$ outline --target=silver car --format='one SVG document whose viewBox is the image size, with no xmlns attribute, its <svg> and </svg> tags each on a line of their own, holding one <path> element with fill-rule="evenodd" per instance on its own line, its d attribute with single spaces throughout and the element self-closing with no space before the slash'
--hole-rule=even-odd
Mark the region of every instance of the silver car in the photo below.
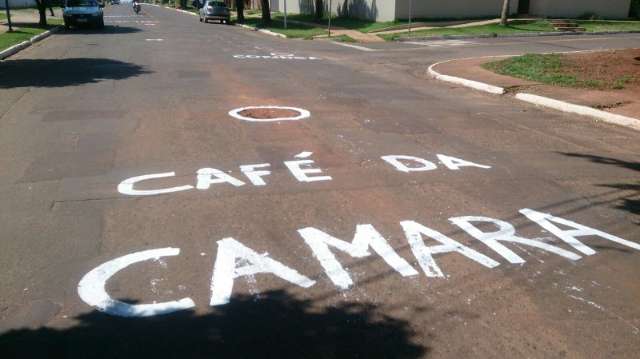
<svg viewBox="0 0 640 359">
<path fill-rule="evenodd" d="M 203 3 L 200 3 L 201 5 L 199 9 L 199 18 L 200 22 L 209 22 L 209 20 L 217 20 L 223 23 L 230 24 L 230 10 L 223 1 L 215 1 L 207 0 Z"/>
<path fill-rule="evenodd" d="M 68 29 L 72 26 L 92 25 L 99 28 L 103 28 L 104 26 L 103 9 L 104 5 L 95 0 L 67 0 L 63 2 L 63 16 L 65 29 Z"/>
</svg>

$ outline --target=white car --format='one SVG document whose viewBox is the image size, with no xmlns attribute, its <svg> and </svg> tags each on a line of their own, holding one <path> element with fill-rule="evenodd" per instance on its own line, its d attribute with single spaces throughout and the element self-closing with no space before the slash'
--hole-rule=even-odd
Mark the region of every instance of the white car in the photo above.
<svg viewBox="0 0 640 359">
<path fill-rule="evenodd" d="M 98 28 L 104 28 L 103 4 L 95 0 L 64 0 L 63 15 L 65 29 L 68 29 L 72 26 L 92 25 Z"/>
</svg>

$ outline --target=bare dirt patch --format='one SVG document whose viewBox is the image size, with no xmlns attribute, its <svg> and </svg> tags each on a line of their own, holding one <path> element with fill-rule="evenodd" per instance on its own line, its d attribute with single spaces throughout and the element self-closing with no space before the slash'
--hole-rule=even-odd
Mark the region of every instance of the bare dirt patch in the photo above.
<svg viewBox="0 0 640 359">
<path fill-rule="evenodd" d="M 253 109 L 246 109 L 237 113 L 240 115 L 248 118 L 259 119 L 265 119 L 286 118 L 295 117 L 301 114 L 297 111 L 288 109 L 266 108 L 255 108 Z"/>
<path fill-rule="evenodd" d="M 536 58 L 532 57 L 521 62 L 511 69 L 514 75 L 495 73 L 489 63 L 506 60 L 504 58 L 485 58 L 457 60 L 437 66 L 436 71 L 446 75 L 456 76 L 505 88 L 509 92 L 523 92 L 535 94 L 636 118 L 640 118 L 640 49 L 621 50 L 557 55 L 549 68 L 535 64 Z M 532 78 L 547 78 L 552 84 Z M 533 66 L 538 66 L 539 71 L 532 71 Z"/>
<path fill-rule="evenodd" d="M 564 55 L 563 60 L 564 67 L 563 72 L 570 74 L 581 80 L 594 83 L 594 87 L 605 88 L 619 89 L 635 87 L 640 87 L 640 49 L 629 49 L 627 50 L 622 50 Z"/>
</svg>

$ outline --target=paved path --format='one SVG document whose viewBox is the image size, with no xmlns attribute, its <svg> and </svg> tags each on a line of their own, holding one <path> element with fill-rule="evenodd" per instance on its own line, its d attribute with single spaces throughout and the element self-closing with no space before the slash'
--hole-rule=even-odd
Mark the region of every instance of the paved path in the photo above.
<svg viewBox="0 0 640 359">
<path fill-rule="evenodd" d="M 231 26 L 200 23 L 192 16 L 146 5 L 142 16 L 132 16 L 129 6 L 108 7 L 105 31 L 79 30 L 59 33 L 0 64 L 0 357 L 283 358 L 637 357 L 640 336 L 638 234 L 639 133 L 450 86 L 426 78 L 426 66 L 442 59 L 524 51 L 540 52 L 589 48 L 639 46 L 640 36 L 571 39 L 483 40 L 463 46 L 441 47 L 400 44 L 370 44 L 371 52 L 324 42 L 281 39 Z M 262 105 L 292 106 L 309 111 L 310 117 L 297 121 L 264 122 L 244 121 L 228 114 L 233 109 Z"/>
<path fill-rule="evenodd" d="M 460 28 L 486 25 L 498 23 L 500 22 L 500 19 L 488 19 L 490 20 L 473 21 L 445 26 L 420 26 L 412 27 L 411 31 L 426 30 L 437 28 Z M 375 34 L 392 34 L 408 32 L 408 29 L 403 29 L 390 30 L 375 32 Z"/>
</svg>

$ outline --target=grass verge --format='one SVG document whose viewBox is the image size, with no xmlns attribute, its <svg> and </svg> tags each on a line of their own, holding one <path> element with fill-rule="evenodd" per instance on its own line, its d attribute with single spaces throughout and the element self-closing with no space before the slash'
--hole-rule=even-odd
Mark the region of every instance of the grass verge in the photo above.
<svg viewBox="0 0 640 359">
<path fill-rule="evenodd" d="M 507 26 L 503 26 L 498 24 L 494 24 L 455 28 L 445 27 L 432 29 L 420 30 L 412 32 L 410 37 L 446 36 L 449 35 L 465 35 L 469 36 L 478 35 L 492 35 L 519 34 L 541 32 L 554 32 L 556 31 L 548 20 L 537 20 L 533 21 L 523 20 L 511 20 Z M 640 21 L 629 21 L 581 20 L 577 21 L 580 27 L 584 27 L 587 32 L 618 31 L 640 31 Z M 407 33 L 396 33 L 398 34 L 379 35 L 388 41 L 395 40 L 401 38 L 408 38 Z"/>
<path fill-rule="evenodd" d="M 585 28 L 587 32 L 595 32 L 618 31 L 640 31 L 640 21 L 616 21 L 596 20 L 594 21 L 585 20 L 581 21 L 576 21 L 580 26 Z"/>
<path fill-rule="evenodd" d="M 566 55 L 554 54 L 528 54 L 499 61 L 487 63 L 483 65 L 484 68 L 500 74 L 552 85 L 567 87 L 597 89 L 623 89 L 627 83 L 631 81 L 632 77 L 627 75 L 611 79 L 606 80 L 599 78 L 597 71 L 590 73 L 583 69 L 579 69 L 573 66 Z"/>
<path fill-rule="evenodd" d="M 40 28 L 35 25 L 32 27 L 14 27 L 14 32 L 7 32 L 0 34 L 0 52 L 10 47 L 20 43 L 28 40 L 32 37 L 44 32 L 56 26 L 56 24 L 51 24 L 46 28 Z"/>
<path fill-rule="evenodd" d="M 536 32 L 550 32 L 555 30 L 547 20 L 530 21 L 518 20 L 512 20 L 506 27 L 499 24 L 493 24 L 454 28 L 439 28 L 414 31 L 411 33 L 411 37 L 445 36 L 446 35 L 480 35 L 503 34 L 531 33 Z M 395 40 L 402 37 L 408 37 L 406 33 L 396 33 L 398 34 L 379 35 L 386 40 Z"/>
<path fill-rule="evenodd" d="M 326 29 L 310 25 L 290 22 L 287 23 L 287 27 L 285 30 L 283 20 L 278 16 L 274 16 L 270 24 L 263 24 L 260 18 L 245 18 L 244 24 L 256 28 L 269 30 L 278 33 L 283 34 L 290 38 L 297 38 L 310 39 L 314 37 L 314 36 L 326 34 Z"/>
<path fill-rule="evenodd" d="M 358 41 L 347 35 L 341 35 L 337 36 L 332 36 L 331 39 L 332 41 L 350 43 L 357 43 Z"/>
</svg>

